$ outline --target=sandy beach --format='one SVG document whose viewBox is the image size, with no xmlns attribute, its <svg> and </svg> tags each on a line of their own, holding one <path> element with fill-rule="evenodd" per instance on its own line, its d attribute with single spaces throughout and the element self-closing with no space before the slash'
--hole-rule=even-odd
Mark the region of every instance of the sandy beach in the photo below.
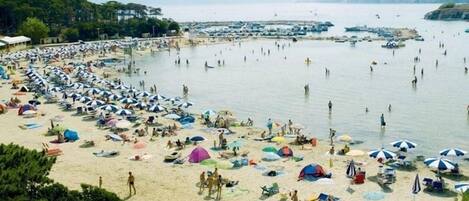
<svg viewBox="0 0 469 201">
<path fill-rule="evenodd" d="M 106 140 L 105 135 L 112 131 L 98 128 L 95 121 L 87 121 L 75 115 L 75 111 L 64 111 L 56 104 L 40 104 L 38 108 L 38 116 L 31 118 L 25 118 L 17 114 L 18 109 L 9 109 L 7 113 L 0 115 L 0 125 L 4 125 L 0 135 L 0 143 L 14 143 L 33 149 L 42 150 L 42 144 L 54 140 L 57 136 L 45 136 L 50 125 L 50 119 L 62 119 L 54 123 L 78 132 L 80 139 L 74 142 L 48 145 L 52 147 L 58 147 L 64 152 L 58 158 L 50 174 L 52 179 L 73 189 L 79 189 L 81 182 L 98 186 L 98 177 L 103 176 L 103 188 L 116 193 L 119 197 L 131 200 L 213 200 L 215 196 L 207 197 L 207 189 L 200 195 L 198 184 L 200 172 L 213 170 L 214 168 L 187 162 L 181 165 L 163 162 L 165 156 L 175 150 L 166 147 L 168 140 L 174 141 L 196 135 L 203 135 L 207 140 L 196 145 L 206 148 L 212 159 L 219 161 L 229 161 L 219 158 L 219 152 L 212 150 L 214 140 L 218 140 L 218 134 L 208 131 L 200 118 L 200 112 L 195 111 L 197 119 L 192 129 L 179 129 L 176 136 L 166 137 L 156 137 L 154 141 L 150 141 L 150 136 L 138 137 L 139 142 L 145 142 L 146 148 L 134 149 L 133 142 L 125 143 Z M 368 150 L 362 150 L 365 154 L 361 156 L 350 156 L 328 155 L 329 141 L 319 141 L 316 146 L 304 145 L 304 149 L 300 146 L 289 144 L 295 140 L 287 138 L 286 142 L 278 144 L 264 141 L 255 141 L 266 128 L 244 127 L 230 127 L 235 134 L 225 135 L 228 142 L 241 139 L 246 143 L 240 148 L 240 152 L 248 152 L 247 158 L 256 162 L 259 166 L 249 165 L 237 169 L 219 170 L 219 175 L 240 183 L 232 188 L 223 188 L 221 200 L 283 200 L 292 190 L 298 190 L 299 200 L 310 200 L 322 193 L 330 194 L 347 201 L 362 201 L 367 193 L 384 192 L 384 200 L 453 200 L 457 193 L 450 193 L 449 196 L 423 192 L 415 196 L 410 192 L 417 172 L 421 178 L 434 178 L 434 173 L 420 161 L 416 163 L 417 170 L 410 171 L 397 170 L 395 183 L 385 187 L 380 186 L 377 182 L 378 162 L 367 155 Z M 262 161 L 262 147 L 273 146 L 277 148 L 288 146 L 292 149 L 295 156 L 304 156 L 303 160 L 297 162 L 291 158 L 284 158 L 272 162 Z M 298 181 L 298 176 L 302 168 L 311 163 L 320 164 L 328 173 L 332 173 L 332 178 L 318 181 Z M 351 184 L 351 179 L 347 177 L 346 170 L 348 163 L 351 159 L 360 164 L 361 170 L 366 171 L 366 179 L 364 184 Z M 269 186 L 276 181 L 280 187 L 280 193 L 270 197 L 261 196 L 261 186 Z M 2 99 L 8 100 L 18 89 L 12 90 L 9 81 L 2 81 L 0 92 Z M 131 170 L 135 176 L 136 195 L 128 197 L 127 174 Z M 121 152 L 118 156 L 110 158 L 95 157 L 92 152 L 115 150 Z M 149 159 L 138 161 L 128 160 L 134 154 L 150 154 Z M 181 152 L 182 157 L 188 156 L 196 146 L 188 144 Z M 23 104 L 34 98 L 32 92 L 22 96 L 17 96 Z M 18 126 L 27 123 L 36 123 L 42 126 L 32 129 L 23 129 Z M 275 177 L 263 176 L 266 170 L 276 170 L 283 173 Z M 95 147 L 85 148 L 78 147 L 86 140 L 94 140 Z M 175 121 L 159 117 L 157 121 L 164 125 L 173 125 Z M 22 70 L 17 70 L 14 79 L 24 79 Z M 445 179 L 447 186 L 451 189 L 457 181 Z M 134 111 L 141 116 L 146 117 L 150 114 L 142 111 Z M 131 137 L 134 129 L 144 127 L 140 126 L 124 132 Z M 107 74 L 112 72 L 112 78 L 120 75 L 112 70 L 106 70 Z M 177 44 L 189 45 L 187 40 L 180 39 Z M 341 149 L 345 143 L 337 143 L 336 150 Z M 469 171 L 466 166 L 460 166 L 463 173 Z M 96 55 L 85 59 L 91 61 L 97 59 Z M 103 70 L 93 69 L 98 76 Z M 114 53 L 115 58 L 123 53 Z M 149 50 L 140 52 L 147 55 Z M 26 68 L 25 61 L 21 67 Z M 41 97 L 38 101 L 45 102 Z"/>
</svg>

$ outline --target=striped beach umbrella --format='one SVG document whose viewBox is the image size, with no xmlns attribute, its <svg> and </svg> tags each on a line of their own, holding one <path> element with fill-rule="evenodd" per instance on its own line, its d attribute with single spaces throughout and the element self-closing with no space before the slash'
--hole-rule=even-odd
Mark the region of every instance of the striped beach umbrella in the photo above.
<svg viewBox="0 0 469 201">
<path fill-rule="evenodd" d="M 146 108 L 147 106 L 148 105 L 144 102 L 139 102 L 135 104 L 134 105 L 134 106 L 140 109 Z"/>
<path fill-rule="evenodd" d="M 121 103 L 128 104 L 132 104 L 137 103 L 137 100 L 136 100 L 132 98 L 124 98 L 120 100 Z"/>
<path fill-rule="evenodd" d="M 355 176 L 356 175 L 356 171 L 353 159 L 348 165 L 346 172 L 346 175 L 351 178 Z"/>
<path fill-rule="evenodd" d="M 191 102 L 186 102 L 179 104 L 178 107 L 182 107 L 187 108 L 193 105 L 193 103 Z"/>
<path fill-rule="evenodd" d="M 68 96 L 72 98 L 79 99 L 81 96 L 82 98 L 82 95 L 78 93 L 72 93 L 68 95 Z"/>
<path fill-rule="evenodd" d="M 122 98 L 122 96 L 115 94 L 111 94 L 111 95 L 107 97 L 111 100 L 117 100 Z"/>
<path fill-rule="evenodd" d="M 165 110 L 165 108 L 157 104 L 153 104 L 155 105 L 150 105 L 152 106 L 148 107 L 148 111 L 155 112 L 161 112 Z"/>
<path fill-rule="evenodd" d="M 400 149 L 404 148 L 405 149 L 409 149 L 416 148 L 417 144 L 407 140 L 400 140 L 390 143 L 392 146 Z"/>
<path fill-rule="evenodd" d="M 109 91 L 104 91 L 104 90 L 100 92 L 99 95 L 104 96 L 102 97 L 107 97 L 113 94 L 113 93 Z"/>
<path fill-rule="evenodd" d="M 384 159 L 386 160 L 394 158 L 396 155 L 396 154 L 392 152 L 385 149 L 378 149 L 380 150 L 375 150 L 368 152 L 368 155 L 372 158 L 381 159 L 379 158 Z"/>
<path fill-rule="evenodd" d="M 90 94 L 93 95 L 98 94 L 102 91 L 100 89 L 96 88 L 93 88 L 89 89 L 86 93 L 90 95 Z"/>
<path fill-rule="evenodd" d="M 440 155 L 443 156 L 464 156 L 467 152 L 461 149 L 455 148 L 451 148 L 453 149 L 445 149 L 441 151 L 440 150 Z"/>
<path fill-rule="evenodd" d="M 455 190 L 460 192 L 465 193 L 469 188 L 469 183 L 457 183 L 459 184 L 455 184 Z"/>
<path fill-rule="evenodd" d="M 120 109 L 118 106 L 110 104 L 106 104 L 108 105 L 104 105 L 99 108 L 100 109 L 102 110 L 114 112 Z"/>
<path fill-rule="evenodd" d="M 87 96 L 83 96 L 78 100 L 81 102 L 85 103 L 90 101 L 93 100 L 91 97 Z"/>
<path fill-rule="evenodd" d="M 155 101 L 164 100 L 165 98 L 165 97 L 159 94 L 155 95 L 153 95 L 149 97 L 149 99 Z"/>
<path fill-rule="evenodd" d="M 52 92 L 61 92 L 63 89 L 60 87 L 54 87 L 49 90 Z"/>
<path fill-rule="evenodd" d="M 417 174 L 414 180 L 414 182 L 412 188 L 412 192 L 413 194 L 417 194 L 421 191 L 421 187 L 418 174 Z"/>
<path fill-rule="evenodd" d="M 94 100 L 87 102 L 86 105 L 89 106 L 93 107 L 98 106 L 104 105 L 105 103 L 104 101 L 98 100 Z"/>
<path fill-rule="evenodd" d="M 121 109 L 117 111 L 116 112 L 115 114 L 122 116 L 130 115 L 133 113 L 129 110 L 123 109 Z"/>
<path fill-rule="evenodd" d="M 455 167 L 454 163 L 446 159 L 444 159 L 440 157 L 441 158 L 429 158 L 424 160 L 424 164 L 425 164 L 430 167 L 434 168 L 438 170 L 451 170 L 455 168 Z"/>
<path fill-rule="evenodd" d="M 148 97 L 152 95 L 152 94 L 146 91 L 145 91 L 138 93 L 137 96 L 142 97 Z"/>
<path fill-rule="evenodd" d="M 80 83 L 74 83 L 68 86 L 75 89 L 84 88 L 84 84 Z"/>
<path fill-rule="evenodd" d="M 134 93 L 138 92 L 138 90 L 134 88 L 131 88 L 127 90 L 127 93 Z"/>
<path fill-rule="evenodd" d="M 130 88 L 124 85 L 118 85 L 113 88 L 119 90 L 124 90 Z"/>
</svg>

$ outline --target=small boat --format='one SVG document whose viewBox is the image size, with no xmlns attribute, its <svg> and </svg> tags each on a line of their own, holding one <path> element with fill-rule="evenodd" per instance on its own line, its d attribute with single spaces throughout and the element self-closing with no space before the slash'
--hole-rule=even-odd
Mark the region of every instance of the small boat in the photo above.
<svg viewBox="0 0 469 201">
<path fill-rule="evenodd" d="M 343 43 L 347 41 L 348 40 L 342 39 L 337 39 L 333 42 L 339 43 Z"/>
</svg>

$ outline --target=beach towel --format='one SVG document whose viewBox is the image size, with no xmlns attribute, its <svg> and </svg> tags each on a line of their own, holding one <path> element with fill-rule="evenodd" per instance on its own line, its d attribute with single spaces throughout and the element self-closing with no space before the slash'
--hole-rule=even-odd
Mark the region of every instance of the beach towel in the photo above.
<svg viewBox="0 0 469 201">
<path fill-rule="evenodd" d="M 123 141 L 123 138 L 118 135 L 114 134 L 108 134 L 108 136 L 112 139 L 110 140 L 117 141 Z"/>
<path fill-rule="evenodd" d="M 19 127 L 24 130 L 28 129 L 32 129 L 41 127 L 43 125 L 41 125 L 34 123 L 29 123 L 21 125 Z"/>
</svg>

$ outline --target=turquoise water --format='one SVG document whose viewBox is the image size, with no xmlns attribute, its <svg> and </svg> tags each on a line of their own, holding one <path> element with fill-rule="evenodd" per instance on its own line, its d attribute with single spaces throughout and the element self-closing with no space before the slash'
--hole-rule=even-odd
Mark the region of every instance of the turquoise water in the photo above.
<svg viewBox="0 0 469 201">
<path fill-rule="evenodd" d="M 329 41 L 301 41 L 295 44 L 288 41 L 279 41 L 285 48 L 276 49 L 273 40 L 259 40 L 247 42 L 183 48 L 178 54 L 174 51 L 147 55 L 137 60 L 137 65 L 149 74 L 123 78 L 136 86 L 139 80 L 145 79 L 147 87 L 156 83 L 162 95 L 182 96 L 182 83 L 189 86 L 189 100 L 195 102 L 193 112 L 208 108 L 233 110 L 239 119 L 253 117 L 257 125 L 264 127 L 267 117 L 285 123 L 289 119 L 306 126 L 306 133 L 323 138 L 327 138 L 329 128 L 335 128 L 339 134 L 347 133 L 356 139 L 365 141 L 360 147 L 372 148 L 389 147 L 389 142 L 403 138 L 419 143 L 418 152 L 429 156 L 446 147 L 458 147 L 468 150 L 469 117 L 466 108 L 469 103 L 469 76 L 464 73 L 464 57 L 469 58 L 469 34 L 463 32 L 469 22 L 443 22 L 422 20 L 423 14 L 438 6 L 433 4 L 384 4 L 314 4 L 298 3 L 294 4 L 215 5 L 162 7 L 167 15 L 179 21 L 193 21 L 234 20 L 307 19 L 330 21 L 337 25 L 326 35 L 344 35 L 343 27 L 358 25 L 402 27 L 415 27 L 424 38 L 425 42 L 407 41 L 406 47 L 395 51 L 395 56 L 390 50 L 379 47 L 384 42 L 361 42 L 352 47 L 347 43 L 340 44 Z M 412 88 L 414 56 L 420 56 L 421 62 L 416 64 L 417 88 Z M 225 60 L 226 66 L 205 70 L 204 65 L 205 61 L 215 66 L 218 59 Z M 388 125 L 384 131 L 379 127 L 379 118 L 383 112 Z M 303 88 L 304 84 L 310 84 L 310 94 L 305 96 Z M 379 63 L 371 73 L 369 67 L 372 60 Z M 327 104 L 330 99 L 333 104 L 333 112 L 329 114 Z M 303 62 L 307 56 L 314 61 L 309 66 Z M 270 55 L 261 54 L 261 48 L 272 51 Z M 179 55 L 183 64 L 175 65 L 174 61 Z M 440 40 L 445 43 L 445 50 L 438 47 Z M 324 76 L 326 66 L 331 72 L 329 76 Z M 435 67 L 435 59 L 439 59 L 439 66 Z M 392 111 L 388 112 L 388 104 L 392 104 Z M 189 66 L 184 62 L 186 58 L 190 60 Z M 375 14 L 379 14 L 382 19 L 376 19 Z M 447 48 L 448 56 L 442 55 Z M 419 74 L 424 67 L 424 76 Z M 248 61 L 242 60 L 245 55 Z M 423 53 L 418 53 L 419 47 Z M 367 106 L 370 112 L 365 112 Z"/>
</svg>

